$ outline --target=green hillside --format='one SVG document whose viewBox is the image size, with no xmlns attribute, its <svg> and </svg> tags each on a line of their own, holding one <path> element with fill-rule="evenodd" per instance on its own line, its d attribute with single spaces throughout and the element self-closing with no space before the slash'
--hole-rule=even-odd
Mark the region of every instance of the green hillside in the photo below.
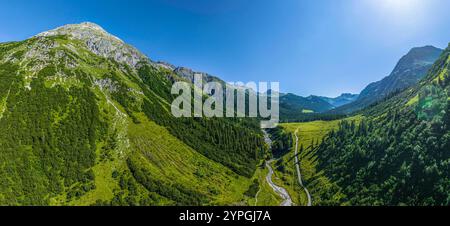
<svg viewBox="0 0 450 226">
<path fill-rule="evenodd" d="M 76 25 L 68 25 L 39 35 L 24 41 L 0 44 L 0 205 L 214 205 L 249 204 L 247 193 L 253 182 L 252 178 L 264 153 L 263 137 L 257 120 L 197 119 L 192 118 L 176 119 L 170 114 L 170 104 L 174 98 L 170 93 L 172 82 L 184 79 L 173 72 L 154 63 L 137 50 L 106 32 L 95 24 L 85 23 Z"/>
<path fill-rule="evenodd" d="M 417 86 L 390 97 L 385 101 L 362 111 L 366 118 L 360 123 L 341 123 L 339 129 L 329 135 L 324 141 L 317 152 L 319 163 L 319 169 L 324 171 L 327 177 L 338 185 L 339 190 L 345 195 L 341 202 L 356 205 L 449 205 L 450 195 L 448 186 L 450 154 L 450 134 L 449 101 L 448 96 L 450 88 L 448 72 L 450 49 L 446 49 L 427 75 Z"/>
<path fill-rule="evenodd" d="M 390 84 L 382 89 L 375 88 L 373 92 L 383 90 L 375 102 L 371 101 L 360 108 L 356 116 L 346 118 L 342 115 L 319 113 L 336 107 L 322 98 L 313 96 L 306 98 L 282 94 L 280 101 L 283 122 L 306 121 L 301 123 L 283 123 L 277 128 L 268 130 L 273 141 L 270 154 L 258 119 L 216 118 L 174 118 L 171 113 L 171 104 L 176 96 L 171 94 L 172 83 L 179 81 L 192 82 L 194 72 L 188 68 L 175 67 L 167 63 L 155 63 L 136 49 L 91 22 L 64 26 L 18 42 L 0 43 L 0 205 L 67 205 L 160 206 L 169 205 L 198 206 L 223 205 L 278 206 L 283 201 L 267 183 L 265 161 L 273 157 L 274 183 L 286 189 L 296 205 L 307 205 L 306 191 L 300 186 L 294 160 L 297 133 L 300 165 L 303 183 L 312 195 L 314 205 L 450 205 L 450 96 L 450 80 L 449 76 L 450 46 L 435 62 L 436 49 L 430 47 L 425 53 L 416 49 L 402 59 L 391 77 L 379 84 Z M 356 96 L 345 95 L 329 101 L 342 102 L 352 101 Z M 204 80 L 224 82 L 216 77 L 202 73 Z"/>
</svg>

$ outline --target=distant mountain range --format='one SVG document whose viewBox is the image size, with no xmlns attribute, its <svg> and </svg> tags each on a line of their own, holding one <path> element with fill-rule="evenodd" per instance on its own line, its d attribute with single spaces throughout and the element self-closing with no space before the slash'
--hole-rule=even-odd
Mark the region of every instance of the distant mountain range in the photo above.
<svg viewBox="0 0 450 226">
<path fill-rule="evenodd" d="M 334 98 L 313 95 L 306 97 L 299 96 L 291 93 L 286 94 L 280 93 L 280 103 L 284 108 L 288 108 L 292 110 L 301 111 L 308 113 L 322 113 L 333 109 L 350 103 L 358 99 L 359 94 L 352 94 L 346 93 Z"/>
<path fill-rule="evenodd" d="M 352 102 L 356 100 L 359 95 L 355 94 L 350 94 L 346 93 L 334 98 L 318 96 L 313 95 L 306 97 L 299 96 L 291 93 L 286 94 L 280 93 L 280 117 L 283 122 L 301 121 L 315 119 L 323 119 L 325 113 L 339 107 Z"/>
<path fill-rule="evenodd" d="M 303 97 L 290 93 L 286 94 L 280 94 L 280 108 L 288 109 L 294 111 L 296 111 L 300 113 L 317 113 L 324 112 L 330 110 L 334 108 L 333 105 L 328 102 L 322 98 L 317 96 Z"/>
<path fill-rule="evenodd" d="M 390 75 L 379 81 L 370 84 L 359 94 L 345 93 L 335 98 L 312 95 L 307 97 L 303 97 L 292 93 L 280 93 L 280 116 L 283 121 L 300 121 L 318 116 L 321 117 L 325 114 L 334 115 L 348 114 L 363 109 L 368 106 L 384 99 L 394 92 L 403 90 L 416 84 L 426 75 L 428 71 L 444 50 L 431 46 L 412 48 L 406 55 L 401 58 Z M 226 83 L 221 79 L 204 72 L 197 72 L 185 67 L 177 67 L 164 62 L 157 62 L 158 65 L 172 71 L 178 76 L 193 82 L 194 74 L 201 74 L 206 82 L 216 81 L 214 82 Z M 270 94 L 271 90 L 266 93 Z"/>
<path fill-rule="evenodd" d="M 369 84 L 359 95 L 346 93 L 336 98 L 332 98 L 312 95 L 308 97 L 303 97 L 292 94 L 282 94 L 280 100 L 281 118 L 287 121 L 291 121 L 304 118 L 298 115 L 315 113 L 340 114 L 348 114 L 360 110 L 386 98 L 395 92 L 399 92 L 416 84 L 425 76 L 433 64 L 439 57 L 443 50 L 432 46 L 425 46 L 411 49 L 406 55 L 402 57 L 390 75 L 379 81 Z"/>
<path fill-rule="evenodd" d="M 332 106 L 336 108 L 351 103 L 355 101 L 359 98 L 359 94 L 358 94 L 345 93 L 335 98 L 323 97 L 318 97 L 320 98 L 332 105 Z"/>
<path fill-rule="evenodd" d="M 294 121 L 302 117 L 306 114 L 309 115 L 314 113 L 317 114 L 326 112 L 350 103 L 358 99 L 358 94 L 345 93 L 337 97 L 333 98 L 313 95 L 306 97 L 299 96 L 291 93 L 279 93 L 280 101 L 280 116 L 283 121 Z M 198 72 L 186 67 L 175 66 L 165 62 L 159 62 L 155 63 L 160 67 L 167 69 L 171 71 L 180 77 L 194 83 L 194 74 L 201 74 L 204 82 L 218 82 L 224 85 L 226 82 L 220 78 L 204 72 Z M 268 90 L 265 94 L 270 95 L 272 94 L 272 90 Z"/>
</svg>

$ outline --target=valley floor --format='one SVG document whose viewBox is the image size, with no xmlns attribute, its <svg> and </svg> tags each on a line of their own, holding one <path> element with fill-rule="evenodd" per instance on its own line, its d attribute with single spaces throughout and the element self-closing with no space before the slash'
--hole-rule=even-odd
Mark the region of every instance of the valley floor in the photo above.
<svg viewBox="0 0 450 226">
<path fill-rule="evenodd" d="M 327 192 L 327 189 L 331 187 L 331 182 L 322 174 L 324 173 L 317 170 L 318 162 L 315 149 L 326 135 L 333 130 L 337 129 L 341 120 L 335 120 L 333 121 L 318 121 L 299 123 L 287 123 L 280 125 L 284 130 L 292 134 L 294 142 L 290 152 L 284 155 L 283 157 L 273 164 L 276 178 L 275 182 L 285 187 L 292 196 L 293 202 L 303 206 L 314 205 L 321 205 L 321 201 L 322 194 Z M 350 121 L 354 120 L 357 121 L 361 120 L 360 116 L 344 119 Z M 299 163 L 297 167 L 296 162 Z"/>
</svg>

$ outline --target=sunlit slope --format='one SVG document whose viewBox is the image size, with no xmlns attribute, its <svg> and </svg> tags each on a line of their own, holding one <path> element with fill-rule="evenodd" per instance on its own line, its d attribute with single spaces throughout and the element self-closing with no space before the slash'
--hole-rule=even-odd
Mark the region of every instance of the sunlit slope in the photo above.
<svg viewBox="0 0 450 226">
<path fill-rule="evenodd" d="M 0 44 L 0 205 L 220 205 L 247 204 L 250 198 L 245 195 L 251 184 L 260 156 L 264 151 L 261 132 L 256 121 L 217 119 L 175 119 L 170 112 L 170 104 L 174 98 L 169 91 L 174 81 L 185 81 L 172 71 L 157 65 L 133 48 L 106 32 L 96 25 L 87 23 L 76 25 L 70 25 L 50 31 L 24 41 Z"/>
<path fill-rule="evenodd" d="M 320 164 L 319 168 L 323 170 L 329 179 L 335 182 L 343 196 L 341 203 L 347 203 L 353 205 L 401 205 L 418 206 L 449 205 L 450 195 L 448 191 L 449 175 L 448 167 L 450 159 L 450 145 L 449 80 L 448 72 L 450 52 L 447 48 L 430 70 L 425 78 L 417 85 L 412 88 L 390 97 L 384 101 L 361 112 L 367 117 L 359 124 L 344 124 L 324 141 L 317 152 Z"/>
<path fill-rule="evenodd" d="M 360 115 L 342 120 L 326 121 L 318 121 L 299 123 L 286 123 L 280 125 L 284 130 L 294 136 L 296 131 L 299 139 L 299 158 L 302 178 L 314 199 L 314 205 L 324 205 L 333 201 L 334 198 L 339 200 L 338 194 L 334 197 L 328 197 L 328 200 L 322 200 L 322 197 L 328 193 L 328 191 L 334 189 L 333 185 L 323 174 L 318 168 L 318 162 L 316 153 L 318 145 L 323 141 L 321 140 L 332 131 L 339 128 L 339 124 L 343 121 L 353 121 L 357 122 L 361 120 Z M 295 137 L 294 140 L 293 146 L 290 151 L 274 164 L 277 168 L 276 173 L 280 179 L 277 182 L 286 186 L 293 197 L 296 204 L 301 205 L 305 205 L 307 202 L 307 198 L 305 192 L 299 185 L 294 163 L 295 145 Z"/>
</svg>

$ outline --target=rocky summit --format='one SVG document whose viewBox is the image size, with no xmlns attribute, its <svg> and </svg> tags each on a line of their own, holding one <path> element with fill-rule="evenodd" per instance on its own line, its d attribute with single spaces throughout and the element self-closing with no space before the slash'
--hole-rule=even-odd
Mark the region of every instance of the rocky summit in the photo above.
<svg viewBox="0 0 450 226">
<path fill-rule="evenodd" d="M 148 58 L 135 48 L 125 43 L 120 39 L 115 36 L 110 34 L 98 25 L 90 22 L 86 22 L 79 24 L 73 24 L 67 25 L 48 31 L 38 34 L 36 37 L 67 36 L 71 39 L 78 40 L 84 42 L 90 51 L 100 56 L 113 59 L 118 62 L 127 64 L 134 68 L 140 61 L 148 61 Z"/>
</svg>

